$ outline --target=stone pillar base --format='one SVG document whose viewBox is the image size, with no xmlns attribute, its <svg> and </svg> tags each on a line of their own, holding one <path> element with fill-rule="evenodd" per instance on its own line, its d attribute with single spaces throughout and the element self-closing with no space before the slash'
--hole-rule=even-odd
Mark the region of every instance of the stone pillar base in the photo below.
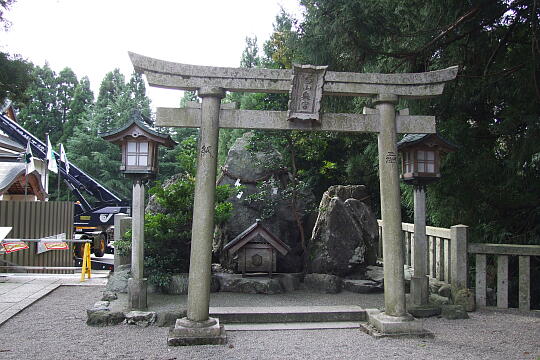
<svg viewBox="0 0 540 360">
<path fill-rule="evenodd" d="M 147 279 L 140 279 L 128 278 L 128 308 L 132 310 L 147 310 Z"/>
<path fill-rule="evenodd" d="M 412 276 L 411 281 L 411 287 L 410 296 L 411 304 L 418 306 L 427 305 L 429 297 L 429 280 L 427 276 L 418 277 L 416 276 Z"/>
<path fill-rule="evenodd" d="M 208 320 L 200 322 L 190 320 L 185 317 L 177 320 L 174 328 L 170 329 L 167 340 L 168 345 L 173 346 L 207 345 L 221 345 L 227 343 L 227 337 L 225 331 L 224 326 L 219 324 L 219 319 L 215 318 L 209 318 Z"/>
<path fill-rule="evenodd" d="M 415 319 L 409 314 L 402 316 L 390 316 L 378 310 L 370 309 L 372 310 L 367 310 L 368 319 L 368 323 L 362 326 L 363 330 L 370 335 L 377 337 L 391 337 L 412 336 L 424 337 L 426 336 L 431 337 L 434 335 L 423 328 L 423 322 Z"/>
</svg>

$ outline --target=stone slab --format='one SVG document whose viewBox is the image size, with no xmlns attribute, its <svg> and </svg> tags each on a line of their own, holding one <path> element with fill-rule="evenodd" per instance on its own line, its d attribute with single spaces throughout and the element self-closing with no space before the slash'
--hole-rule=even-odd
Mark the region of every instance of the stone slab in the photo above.
<svg viewBox="0 0 540 360">
<path fill-rule="evenodd" d="M 248 324 L 224 324 L 226 331 L 267 331 L 290 330 L 311 330 L 334 329 L 359 329 L 359 322 L 293 322 L 291 323 L 270 323 Z"/>
<path fill-rule="evenodd" d="M 366 318 L 365 310 L 359 306 L 352 305 L 348 306 L 288 306 L 266 307 L 210 307 L 210 316 L 219 317 L 222 323 L 280 323 L 303 322 L 321 322 L 364 321 Z"/>
</svg>

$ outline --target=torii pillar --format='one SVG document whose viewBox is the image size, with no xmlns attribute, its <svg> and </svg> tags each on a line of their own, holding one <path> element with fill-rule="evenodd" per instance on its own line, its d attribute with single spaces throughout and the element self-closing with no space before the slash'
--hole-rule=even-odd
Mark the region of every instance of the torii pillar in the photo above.
<svg viewBox="0 0 540 360">
<path fill-rule="evenodd" d="M 156 125 L 178 127 L 201 127 L 200 135 L 189 277 L 187 317 L 177 321 L 168 338 L 169 345 L 222 344 L 227 339 L 218 319 L 209 318 L 209 295 L 211 276 L 211 247 L 213 236 L 217 144 L 219 128 L 269 129 L 317 131 L 378 132 L 379 164 L 382 218 L 385 289 L 385 312 L 368 311 L 369 323 L 383 334 L 425 334 L 421 324 L 406 312 L 404 280 L 404 246 L 401 228 L 401 214 L 396 139 L 396 133 L 435 133 L 435 119 L 431 116 L 410 116 L 406 114 L 396 114 L 395 107 L 400 97 L 415 98 L 441 95 L 445 82 L 455 79 L 457 67 L 425 73 L 411 74 L 372 74 L 327 72 L 325 67 L 305 65 L 295 66 L 293 70 L 224 68 L 188 65 L 168 62 L 130 53 L 135 70 L 146 75 L 149 85 L 165 88 L 197 91 L 203 105 L 181 109 L 158 108 Z M 226 91 L 280 93 L 290 93 L 289 112 L 239 110 L 220 108 L 220 100 Z M 329 114 L 319 113 L 320 100 L 322 95 L 373 96 L 376 109 L 368 110 L 369 114 Z"/>
</svg>

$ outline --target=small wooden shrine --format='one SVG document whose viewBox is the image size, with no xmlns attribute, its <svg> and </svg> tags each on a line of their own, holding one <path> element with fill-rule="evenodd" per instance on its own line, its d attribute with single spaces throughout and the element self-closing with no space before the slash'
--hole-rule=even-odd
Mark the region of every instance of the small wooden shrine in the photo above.
<svg viewBox="0 0 540 360">
<path fill-rule="evenodd" d="M 223 248 L 231 257 L 238 253 L 238 271 L 244 275 L 247 273 L 268 273 L 270 277 L 276 270 L 276 260 L 278 251 L 283 257 L 291 250 L 289 246 L 274 235 L 262 225 L 259 218 L 257 221 L 234 239 Z"/>
</svg>

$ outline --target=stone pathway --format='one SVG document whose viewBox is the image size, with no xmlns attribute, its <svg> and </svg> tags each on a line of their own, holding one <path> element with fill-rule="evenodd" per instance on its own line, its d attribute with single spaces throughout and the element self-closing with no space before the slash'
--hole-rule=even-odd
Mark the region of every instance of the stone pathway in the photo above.
<svg viewBox="0 0 540 360">
<path fill-rule="evenodd" d="M 107 278 L 109 271 L 93 271 L 91 279 L 87 279 L 83 282 L 80 281 L 80 273 L 70 274 L 9 274 L 11 273 L 0 274 L 0 325 L 24 309 L 62 285 L 85 286 L 101 286 L 106 284 Z"/>
</svg>

